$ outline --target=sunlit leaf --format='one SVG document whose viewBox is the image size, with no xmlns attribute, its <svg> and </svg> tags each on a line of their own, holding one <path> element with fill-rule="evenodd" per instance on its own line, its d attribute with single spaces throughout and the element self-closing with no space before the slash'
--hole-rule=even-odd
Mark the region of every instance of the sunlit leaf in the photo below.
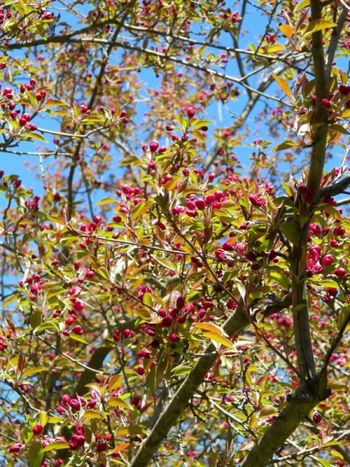
<svg viewBox="0 0 350 467">
<path fill-rule="evenodd" d="M 293 95 L 292 94 L 289 86 L 288 81 L 281 77 L 275 74 L 272 74 L 273 77 L 285 95 L 291 99 L 293 99 Z"/>
<path fill-rule="evenodd" d="M 194 324 L 194 327 L 220 335 L 224 336 L 228 336 L 227 335 L 223 329 L 219 326 L 213 323 L 209 322 L 200 322 Z"/>
<path fill-rule="evenodd" d="M 22 374 L 24 378 L 25 377 L 31 376 L 33 375 L 44 372 L 44 371 L 48 371 L 48 368 L 44 367 L 36 367 L 34 368 L 28 368 L 24 370 Z"/>
<path fill-rule="evenodd" d="M 102 420 L 104 419 L 104 415 L 101 413 L 97 411 L 91 410 L 85 410 L 84 414 L 83 415 L 83 420 L 86 422 L 94 419 L 98 419 Z"/>
<path fill-rule="evenodd" d="M 120 452 L 124 451 L 129 448 L 130 444 L 131 443 L 122 443 L 117 445 L 116 445 L 113 450 L 113 452 Z"/>
<path fill-rule="evenodd" d="M 293 27 L 289 24 L 283 24 L 279 25 L 279 27 L 280 30 L 286 37 L 291 38 L 294 32 L 294 31 Z"/>
<path fill-rule="evenodd" d="M 40 452 L 43 453 L 50 452 L 58 450 L 68 449 L 70 448 L 68 443 L 63 441 L 55 441 L 42 448 Z"/>
<path fill-rule="evenodd" d="M 277 408 L 274 407 L 270 405 L 266 405 L 261 408 L 259 414 L 260 417 L 266 417 L 277 414 L 278 412 Z"/>
<path fill-rule="evenodd" d="M 233 348 L 234 346 L 232 342 L 226 337 L 222 335 L 216 333 L 208 332 L 203 332 L 203 336 L 215 342 L 216 343 L 223 345 L 225 347 L 229 348 Z"/>
<path fill-rule="evenodd" d="M 334 22 L 322 19 L 318 19 L 316 20 L 310 21 L 310 22 L 304 33 L 304 36 L 311 34 L 315 32 L 320 31 L 325 29 L 329 29 L 338 26 Z"/>
</svg>

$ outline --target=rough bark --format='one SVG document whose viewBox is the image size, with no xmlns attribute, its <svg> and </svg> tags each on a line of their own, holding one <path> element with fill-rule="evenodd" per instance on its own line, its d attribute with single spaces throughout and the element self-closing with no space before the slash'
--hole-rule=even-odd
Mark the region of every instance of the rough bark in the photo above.
<svg viewBox="0 0 350 467">
<path fill-rule="evenodd" d="M 245 467 L 261 467 L 266 466 L 268 462 L 277 450 L 282 446 L 285 441 L 296 429 L 303 421 L 307 415 L 319 402 L 317 398 L 313 396 L 307 391 L 301 389 L 296 394 L 287 404 L 285 408 L 275 420 L 272 425 L 265 433 L 259 441 L 249 453 L 242 466 Z"/>
</svg>

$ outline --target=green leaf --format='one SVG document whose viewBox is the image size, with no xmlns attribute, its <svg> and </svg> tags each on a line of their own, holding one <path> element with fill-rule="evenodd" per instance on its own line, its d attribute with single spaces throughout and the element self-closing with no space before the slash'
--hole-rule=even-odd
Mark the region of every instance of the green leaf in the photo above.
<svg viewBox="0 0 350 467">
<path fill-rule="evenodd" d="M 131 426 L 124 427 L 117 430 L 116 433 L 118 435 L 135 435 L 140 434 L 144 435 L 146 432 L 145 427 L 141 425 L 129 425 Z"/>
<path fill-rule="evenodd" d="M 29 446 L 28 455 L 29 467 L 40 467 L 42 461 L 43 455 L 41 452 L 41 445 L 40 441 L 35 441 Z"/>
<path fill-rule="evenodd" d="M 266 53 L 269 54 L 275 54 L 275 53 L 283 51 L 285 48 L 285 46 L 281 44 L 275 44 L 268 47 L 267 46 Z"/>
<path fill-rule="evenodd" d="M 274 151 L 279 151 L 292 148 L 293 147 L 299 147 L 300 145 L 301 144 L 297 141 L 285 141 L 274 148 Z"/>
<path fill-rule="evenodd" d="M 180 365 L 172 369 L 171 373 L 175 376 L 182 376 L 186 375 L 190 372 L 192 368 L 188 366 L 184 365 Z"/>
<path fill-rule="evenodd" d="M 54 441 L 54 442 L 45 447 L 41 449 L 40 453 L 44 453 L 54 451 L 56 450 L 69 449 L 69 445 L 67 442 L 61 441 Z"/>
<path fill-rule="evenodd" d="M 47 424 L 49 420 L 49 416 L 48 415 L 45 411 L 41 411 L 39 415 L 39 422 L 42 426 L 46 426 L 46 424 Z"/>
<path fill-rule="evenodd" d="M 139 203 L 133 210 L 131 214 L 133 220 L 137 220 L 138 218 L 142 216 L 147 212 L 148 212 L 151 207 L 152 207 L 154 203 L 153 200 L 147 200 L 147 201 Z"/>
<path fill-rule="evenodd" d="M 309 35 L 318 31 L 320 31 L 326 29 L 333 28 L 337 26 L 334 22 L 322 19 L 321 19 L 311 21 L 310 22 L 304 33 L 304 36 Z"/>
<path fill-rule="evenodd" d="M 86 339 L 81 336 L 77 335 L 73 333 L 69 335 L 69 338 L 73 340 L 83 344 L 88 345 L 89 343 Z"/>
<path fill-rule="evenodd" d="M 287 277 L 285 273 L 279 272 L 274 270 L 270 272 L 270 277 L 274 279 L 279 284 L 284 288 L 287 289 L 290 287 L 290 281 L 288 277 Z"/>
<path fill-rule="evenodd" d="M 111 377 L 108 384 L 108 390 L 111 391 L 112 391 L 121 387 L 122 385 L 122 380 L 123 382 L 122 376 L 118 374 L 119 375 L 115 375 L 111 376 Z"/>
<path fill-rule="evenodd" d="M 180 114 L 175 117 L 175 121 L 179 124 L 182 130 L 185 130 L 187 127 L 188 123 L 186 119 Z"/>
<path fill-rule="evenodd" d="M 39 326 L 34 329 L 34 334 L 37 335 L 45 331 L 50 331 L 59 332 L 60 330 L 56 319 L 55 321 L 52 320 L 45 322 Z"/>
<path fill-rule="evenodd" d="M 46 367 L 36 367 L 32 368 L 28 368 L 23 371 L 23 377 L 26 377 L 34 375 L 38 373 L 45 372 L 43 371 L 48 371 L 48 368 Z"/>
<path fill-rule="evenodd" d="M 48 419 L 48 423 L 55 424 L 62 422 L 64 420 L 60 417 L 54 416 L 49 416 Z"/>
<path fill-rule="evenodd" d="M 309 6 L 310 4 L 310 0 L 304 0 L 302 1 L 295 6 L 294 11 L 296 12 L 305 8 Z"/>
<path fill-rule="evenodd" d="M 278 412 L 277 408 L 271 405 L 266 405 L 262 407 L 259 413 L 259 417 L 266 417 L 277 414 Z"/>
<path fill-rule="evenodd" d="M 49 98 L 45 104 L 45 108 L 52 107 L 70 107 L 65 103 L 57 99 L 53 99 Z"/>
<path fill-rule="evenodd" d="M 298 245 L 300 240 L 300 231 L 296 224 L 293 222 L 286 222 L 280 226 L 280 229 L 283 234 L 287 239 L 290 242 L 295 245 Z"/>
<path fill-rule="evenodd" d="M 15 301 L 19 298 L 17 294 L 11 294 L 8 298 L 3 301 L 3 306 L 5 307 L 9 305 Z"/>
<path fill-rule="evenodd" d="M 318 281 L 317 280 L 316 285 L 319 285 L 323 287 L 327 287 L 339 289 L 339 285 L 336 281 L 327 279 L 325 280 Z"/>
<path fill-rule="evenodd" d="M 216 343 L 217 343 L 229 348 L 233 348 L 234 346 L 232 342 L 226 337 L 222 335 L 210 332 L 204 332 L 203 335 L 204 337 L 208 338 Z"/>
<path fill-rule="evenodd" d="M 199 323 L 195 323 L 194 326 L 195 327 L 218 335 L 225 336 L 223 337 L 227 336 L 226 332 L 220 327 L 213 323 L 209 322 L 201 322 Z"/>
<path fill-rule="evenodd" d="M 124 157 L 120 163 L 120 166 L 141 166 L 142 164 L 142 162 L 136 156 L 132 154 L 128 154 L 128 155 Z"/>
<path fill-rule="evenodd" d="M 108 407 L 112 407 L 123 408 L 129 410 L 132 408 L 132 407 L 128 401 L 124 400 L 119 397 L 111 397 L 108 402 Z"/>
<path fill-rule="evenodd" d="M 318 463 L 323 467 L 333 467 L 334 465 L 335 464 L 331 464 L 320 457 L 315 457 L 315 461 L 316 459 Z"/>
<path fill-rule="evenodd" d="M 338 330 L 342 327 L 347 320 L 348 320 L 350 312 L 350 306 L 348 305 L 349 306 L 344 306 L 341 310 L 338 316 L 337 321 Z"/>
<path fill-rule="evenodd" d="M 153 306 L 152 299 L 152 294 L 148 292 L 146 292 L 143 297 L 143 302 L 146 306 L 151 307 Z"/>
<path fill-rule="evenodd" d="M 83 418 L 84 422 L 91 421 L 89 420 L 96 419 L 101 419 L 101 421 L 104 417 L 103 414 L 102 414 L 99 412 L 91 410 L 86 410 L 84 413 Z"/>
<path fill-rule="evenodd" d="M 64 221 L 59 217 L 57 216 L 53 216 L 51 215 L 47 217 L 51 222 L 56 223 L 60 225 L 65 225 Z"/>
<path fill-rule="evenodd" d="M 111 197 L 107 197 L 102 199 L 98 202 L 97 203 L 98 206 L 102 206 L 108 204 L 116 203 L 116 199 Z"/>
<path fill-rule="evenodd" d="M 171 262 L 171 261 L 164 258 L 154 257 L 155 261 L 166 268 L 176 272 L 177 271 L 176 264 L 173 263 L 175 262 Z"/>
<path fill-rule="evenodd" d="M 349 134 L 349 132 L 344 126 L 337 124 L 333 124 L 329 126 L 329 129 L 338 133 L 345 134 Z"/>
<path fill-rule="evenodd" d="M 45 137 L 38 133 L 30 132 L 24 132 L 20 134 L 21 138 L 21 139 L 36 140 L 36 141 L 47 142 L 47 141 L 45 138 Z"/>
<path fill-rule="evenodd" d="M 36 328 L 41 324 L 42 314 L 40 310 L 35 310 L 30 316 L 30 317 L 29 321 L 32 328 Z"/>
<path fill-rule="evenodd" d="M 191 129 L 194 130 L 200 129 L 201 127 L 210 125 L 213 122 L 206 120 L 197 120 L 193 122 L 191 120 Z"/>
<path fill-rule="evenodd" d="M 237 287 L 241 297 L 242 297 L 243 301 L 245 301 L 246 297 L 246 289 L 242 282 L 237 280 L 236 283 Z"/>
</svg>

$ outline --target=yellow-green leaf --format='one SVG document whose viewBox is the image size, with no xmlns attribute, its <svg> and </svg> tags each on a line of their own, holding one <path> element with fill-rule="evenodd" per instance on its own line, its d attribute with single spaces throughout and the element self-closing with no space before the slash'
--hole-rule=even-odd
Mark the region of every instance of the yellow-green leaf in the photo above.
<svg viewBox="0 0 350 467">
<path fill-rule="evenodd" d="M 120 375 L 114 375 L 110 378 L 107 388 L 108 386 L 108 390 L 112 391 L 121 387 L 122 383 L 122 376 Z"/>
<path fill-rule="evenodd" d="M 237 288 L 240 294 L 241 297 L 245 302 L 246 298 L 246 289 L 242 282 L 238 280 L 236 282 Z"/>
<path fill-rule="evenodd" d="M 160 258 L 154 257 L 154 258 L 157 262 L 166 268 L 176 272 L 176 264 L 173 262 L 164 258 Z"/>
<path fill-rule="evenodd" d="M 317 19 L 319 20 L 310 21 L 310 22 L 304 33 L 304 37 L 318 31 L 320 31 L 326 29 L 333 28 L 337 26 L 334 22 L 322 19 Z"/>
<path fill-rule="evenodd" d="M 38 373 L 46 371 L 48 371 L 48 368 L 46 367 L 36 367 L 32 368 L 28 368 L 23 371 L 23 377 L 31 376 Z"/>
<path fill-rule="evenodd" d="M 21 138 L 24 138 L 39 141 L 43 142 L 47 142 L 47 139 L 46 141 L 45 137 L 38 133 L 28 132 L 25 132 L 21 133 Z"/>
<path fill-rule="evenodd" d="M 54 416 L 49 416 L 48 419 L 48 423 L 54 424 L 62 422 L 64 420 L 60 417 Z"/>
<path fill-rule="evenodd" d="M 56 441 L 42 448 L 40 452 L 43 453 L 52 451 L 56 450 L 69 449 L 69 445 L 67 442 L 61 441 Z"/>
<path fill-rule="evenodd" d="M 62 101 L 55 99 L 48 99 L 45 105 L 45 108 L 50 107 L 61 106 L 68 107 L 68 105 Z"/>
<path fill-rule="evenodd" d="M 224 346 L 229 348 L 233 348 L 234 347 L 232 342 L 226 337 L 222 335 L 210 332 L 204 332 L 203 335 L 207 338 L 211 339 L 211 340 Z"/>
<path fill-rule="evenodd" d="M 329 379 L 327 384 L 330 389 L 339 390 L 345 390 L 347 389 L 347 385 L 343 382 L 341 380 Z"/>
<path fill-rule="evenodd" d="M 268 54 L 272 54 L 283 51 L 286 48 L 281 44 L 276 44 L 269 46 L 266 51 Z"/>
<path fill-rule="evenodd" d="M 147 201 L 139 203 L 133 210 L 132 213 L 132 217 L 134 221 L 146 213 L 152 206 L 154 202 L 152 201 L 154 200 L 147 200 Z"/>
<path fill-rule="evenodd" d="M 129 425 L 131 426 L 121 428 L 116 431 L 116 434 L 119 435 L 130 435 L 141 434 L 145 434 L 145 428 L 141 425 Z"/>
<path fill-rule="evenodd" d="M 216 334 L 224 336 L 228 336 L 227 335 L 223 329 L 215 324 L 214 324 L 210 322 L 199 322 L 201 323 L 196 323 L 193 325 L 197 328 Z"/>
<path fill-rule="evenodd" d="M 106 197 L 108 198 L 104 198 L 100 200 L 100 201 L 96 204 L 100 206 L 113 203 L 116 203 L 116 199 L 111 197 Z"/>
<path fill-rule="evenodd" d="M 279 151 L 292 148 L 292 147 L 296 147 L 300 146 L 300 143 L 297 141 L 284 141 L 284 142 L 280 144 L 274 148 L 274 151 Z"/>
<path fill-rule="evenodd" d="M 70 334 L 69 338 L 76 341 L 77 342 L 87 345 L 90 343 L 84 338 L 83 337 L 72 333 L 73 334 Z"/>
<path fill-rule="evenodd" d="M 344 126 L 337 124 L 333 124 L 329 126 L 329 129 L 332 131 L 343 134 L 349 134 L 349 132 Z"/>
<path fill-rule="evenodd" d="M 46 426 L 47 422 L 48 424 L 49 417 L 47 413 L 43 411 L 41 411 L 39 415 L 39 422 L 42 426 Z"/>
<path fill-rule="evenodd" d="M 265 417 L 269 416 L 274 415 L 279 411 L 274 407 L 270 405 L 265 405 L 267 406 L 263 406 L 260 411 L 260 417 Z"/>
<path fill-rule="evenodd" d="M 294 10 L 295 12 L 303 9 L 309 6 L 310 4 L 310 0 L 304 0 L 302 1 L 298 4 L 295 6 Z"/>
<path fill-rule="evenodd" d="M 104 418 L 102 414 L 96 411 L 90 410 L 86 410 L 83 416 L 83 419 L 85 422 L 93 419 L 102 419 Z"/>
<path fill-rule="evenodd" d="M 108 404 L 109 407 L 113 407 L 124 408 L 129 410 L 131 409 L 131 405 L 126 401 L 118 397 L 113 397 L 109 399 Z"/>
<path fill-rule="evenodd" d="M 14 294 L 11 294 L 8 298 L 4 300 L 3 305 L 6 306 L 10 305 L 11 303 L 15 301 L 19 298 L 18 295 Z"/>
</svg>

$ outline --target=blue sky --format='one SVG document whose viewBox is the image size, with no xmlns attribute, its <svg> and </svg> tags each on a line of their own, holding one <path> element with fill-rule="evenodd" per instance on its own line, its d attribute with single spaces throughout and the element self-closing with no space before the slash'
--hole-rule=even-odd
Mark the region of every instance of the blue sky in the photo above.
<svg viewBox="0 0 350 467">
<path fill-rule="evenodd" d="M 38 157 L 29 155 L 19 156 L 4 153 L 0 153 L 1 161 L 1 167 L 7 174 L 14 173 L 19 175 L 26 186 L 33 188 L 36 194 L 42 194 L 43 188 L 41 169 L 46 169 L 49 159 L 44 159 L 40 161 Z M 242 95 L 235 101 L 224 104 L 217 102 L 210 105 L 204 118 L 209 119 L 212 123 L 209 129 L 209 137 L 213 132 L 214 127 L 228 127 L 241 112 L 246 101 L 244 89 L 240 88 Z M 259 44 L 261 35 L 265 28 L 266 19 L 248 4 L 242 27 L 243 34 L 240 40 L 240 48 L 246 48 L 251 43 Z M 267 134 L 267 128 L 260 124 L 245 145 L 238 147 L 234 150 L 246 169 L 249 165 L 249 157 L 253 150 L 250 143 L 256 138 L 271 140 L 271 136 Z M 157 88 L 158 80 L 151 69 L 146 68 L 141 72 L 140 77 L 150 88 Z M 246 125 L 250 129 L 256 126 L 255 116 L 263 110 L 263 98 L 248 118 Z M 73 27 L 77 27 L 74 17 L 62 13 L 59 2 L 57 2 L 52 10 L 55 14 L 60 13 L 61 19 L 71 23 Z M 38 126 L 50 130 L 57 129 L 56 123 L 46 118 L 38 118 L 34 121 Z M 40 151 L 40 144 L 22 143 L 17 150 Z M 147 103 L 138 103 L 138 111 L 137 122 L 141 122 L 148 107 Z M 238 76 L 238 70 L 235 60 L 230 60 L 226 72 L 233 76 Z M 330 165 L 338 166 L 344 154 L 341 149 L 335 151 L 335 158 Z M 231 40 L 225 32 L 219 41 L 224 45 L 232 45 Z M 50 144 L 45 145 L 52 150 L 56 147 L 52 143 L 53 137 L 47 133 L 45 136 Z M 261 77 L 261 73 L 249 80 L 253 88 Z M 78 6 L 82 12 L 87 13 L 89 9 L 88 4 Z M 41 164 L 41 168 L 34 170 L 28 165 Z M 273 95 L 276 91 L 276 84 L 268 91 Z M 276 145 L 277 141 L 272 141 L 269 151 Z M 214 140 L 209 138 L 208 147 L 214 144 Z M 147 89 L 143 93 L 147 99 Z M 275 23 L 270 26 L 275 27 Z M 181 71 L 186 72 L 186 68 Z M 249 31 L 246 35 L 245 31 Z"/>
</svg>

